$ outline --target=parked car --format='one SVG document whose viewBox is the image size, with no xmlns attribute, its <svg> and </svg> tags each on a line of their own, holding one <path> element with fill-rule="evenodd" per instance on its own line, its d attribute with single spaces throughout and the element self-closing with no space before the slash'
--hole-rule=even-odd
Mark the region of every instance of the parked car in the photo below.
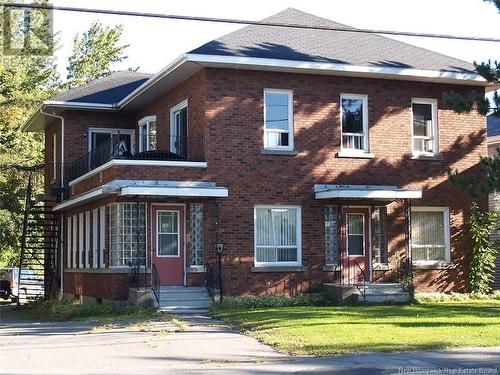
<svg viewBox="0 0 500 375">
<path fill-rule="evenodd" d="M 0 297 L 5 300 L 10 298 L 12 302 L 16 302 L 18 298 L 32 299 L 42 297 L 44 292 L 44 281 L 43 276 L 39 276 L 32 269 L 21 269 L 21 287 L 19 292 L 18 282 L 19 268 L 7 268 L 5 269 L 0 269 Z"/>
</svg>

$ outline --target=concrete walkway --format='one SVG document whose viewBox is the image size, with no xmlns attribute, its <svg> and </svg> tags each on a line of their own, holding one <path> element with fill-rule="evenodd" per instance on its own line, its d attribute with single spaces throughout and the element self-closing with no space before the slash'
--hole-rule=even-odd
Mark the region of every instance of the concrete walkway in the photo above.
<svg viewBox="0 0 500 375">
<path fill-rule="evenodd" d="M 355 355 L 320 358 L 296 358 L 283 355 L 249 337 L 242 335 L 219 322 L 202 316 L 183 316 L 180 323 L 163 322 L 108 329 L 85 323 L 43 323 L 20 321 L 3 315 L 0 326 L 0 374 L 149 374 L 204 374 L 208 373 L 245 374 L 315 373 L 326 374 L 402 374 L 401 369 L 416 375 L 415 368 L 427 373 L 424 369 L 449 368 L 476 369 L 478 374 L 496 374 L 500 372 L 500 348 L 408 353 L 370 353 Z M 468 374 L 476 373 L 469 370 Z"/>
</svg>

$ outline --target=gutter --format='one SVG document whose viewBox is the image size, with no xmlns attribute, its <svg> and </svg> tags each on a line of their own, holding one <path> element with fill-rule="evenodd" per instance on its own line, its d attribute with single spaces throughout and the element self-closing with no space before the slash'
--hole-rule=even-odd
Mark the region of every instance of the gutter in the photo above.
<svg viewBox="0 0 500 375">
<path fill-rule="evenodd" d="M 64 136 L 65 132 L 65 128 L 64 117 L 62 116 L 46 112 L 44 112 L 43 108 L 40 108 L 40 113 L 49 117 L 61 120 L 61 156 L 60 177 L 61 185 L 64 186 L 64 148 L 65 138 Z M 59 298 L 61 300 L 63 296 L 64 290 L 64 252 L 61 246 L 60 258 L 61 274 L 61 286 Z M 64 221 L 63 218 L 63 214 L 60 215 L 61 234 L 61 238 L 63 238 L 63 234 L 62 230 Z M 61 199 L 63 199 L 63 193 L 61 193 Z"/>
</svg>

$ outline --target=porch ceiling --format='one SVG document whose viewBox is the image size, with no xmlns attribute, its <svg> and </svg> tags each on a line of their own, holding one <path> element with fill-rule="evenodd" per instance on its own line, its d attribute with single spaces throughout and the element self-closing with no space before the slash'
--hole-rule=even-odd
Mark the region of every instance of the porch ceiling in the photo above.
<svg viewBox="0 0 500 375">
<path fill-rule="evenodd" d="M 422 198 L 422 191 L 417 189 L 410 189 L 398 188 L 397 186 L 385 185 L 318 185 L 314 185 L 315 198 L 318 199 L 344 198 L 359 199 L 387 199 Z"/>
</svg>

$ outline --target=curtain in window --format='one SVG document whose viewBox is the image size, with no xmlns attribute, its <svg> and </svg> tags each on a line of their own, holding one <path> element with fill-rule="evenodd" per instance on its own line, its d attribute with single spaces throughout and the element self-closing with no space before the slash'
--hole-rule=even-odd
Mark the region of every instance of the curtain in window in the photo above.
<svg viewBox="0 0 500 375">
<path fill-rule="evenodd" d="M 256 261 L 265 263 L 284 262 L 296 262 L 298 246 L 297 239 L 297 209 L 282 209 L 256 208 Z"/>
<path fill-rule="evenodd" d="M 445 234 L 443 212 L 441 211 L 413 211 L 411 216 L 412 254 L 413 260 L 425 260 L 446 261 L 446 253 Z"/>
<path fill-rule="evenodd" d="M 266 147 L 270 147 L 289 146 L 290 119 L 289 116 L 289 94 L 285 93 L 271 92 L 265 92 L 265 119 Z"/>
</svg>

